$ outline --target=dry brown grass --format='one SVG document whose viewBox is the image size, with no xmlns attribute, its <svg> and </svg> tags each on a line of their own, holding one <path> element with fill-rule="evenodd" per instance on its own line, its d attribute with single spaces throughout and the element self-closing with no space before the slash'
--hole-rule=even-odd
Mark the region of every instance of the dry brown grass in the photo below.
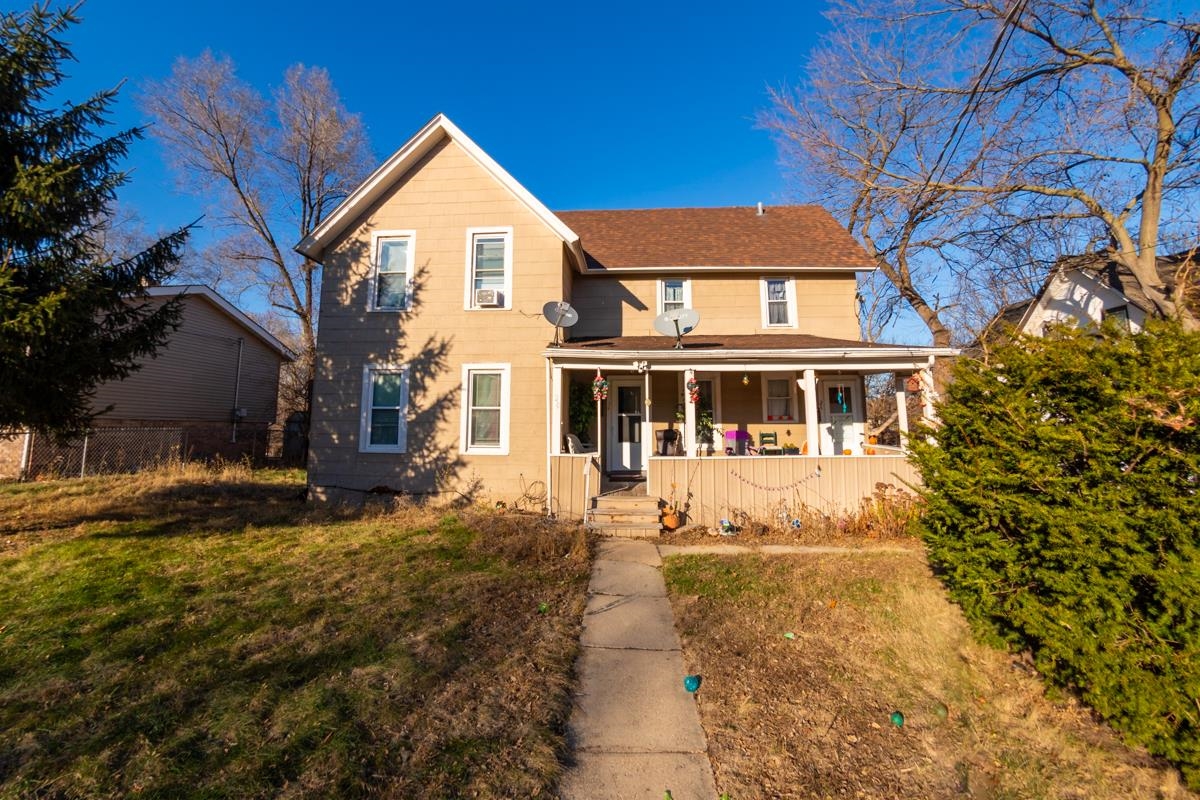
<svg viewBox="0 0 1200 800">
<path fill-rule="evenodd" d="M 976 644 L 957 609 L 949 604 L 917 552 L 865 555 L 721 558 L 690 556 L 668 559 L 665 569 L 689 668 L 705 676 L 698 700 L 720 789 L 735 798 L 1100 798 L 1196 798 L 1181 786 L 1177 772 L 1139 750 L 1131 749 L 1071 699 L 1048 696 L 1040 679 L 1020 660 Z M 902 728 L 888 718 L 895 709 L 905 714 Z"/>
</svg>

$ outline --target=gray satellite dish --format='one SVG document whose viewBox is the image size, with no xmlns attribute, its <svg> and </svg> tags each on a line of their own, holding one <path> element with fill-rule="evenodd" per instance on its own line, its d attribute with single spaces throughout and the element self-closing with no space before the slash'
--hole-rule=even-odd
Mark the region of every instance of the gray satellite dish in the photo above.
<svg viewBox="0 0 1200 800">
<path fill-rule="evenodd" d="M 665 336 L 675 337 L 674 349 L 682 349 L 682 336 L 693 331 L 698 324 L 700 317 L 699 313 L 693 309 L 681 308 L 664 312 L 656 317 L 653 324 L 656 331 Z"/>
<path fill-rule="evenodd" d="M 552 346 L 558 346 L 560 342 L 560 329 L 566 327 L 570 327 L 577 323 L 579 319 L 578 312 L 568 303 L 564 301 L 550 301 L 543 305 L 542 313 L 545 319 L 555 327 L 555 336 Z"/>
</svg>

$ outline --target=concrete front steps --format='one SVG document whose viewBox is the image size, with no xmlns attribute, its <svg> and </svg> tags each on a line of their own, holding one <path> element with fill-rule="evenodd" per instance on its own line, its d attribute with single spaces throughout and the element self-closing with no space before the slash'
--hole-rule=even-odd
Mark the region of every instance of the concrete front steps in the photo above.
<svg viewBox="0 0 1200 800">
<path fill-rule="evenodd" d="M 592 501 L 592 506 L 589 510 L 587 527 L 604 535 L 618 537 L 641 538 L 657 538 L 661 532 L 659 498 L 642 495 L 618 494 L 596 496 Z"/>
</svg>

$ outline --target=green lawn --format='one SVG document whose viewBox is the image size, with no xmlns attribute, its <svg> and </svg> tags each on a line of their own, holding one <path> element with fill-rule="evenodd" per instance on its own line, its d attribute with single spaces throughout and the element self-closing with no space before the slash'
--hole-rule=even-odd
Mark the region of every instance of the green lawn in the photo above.
<svg viewBox="0 0 1200 800">
<path fill-rule="evenodd" d="M 300 502 L 302 474 L 237 471 L 215 475 L 192 468 L 181 473 L 0 486 L 0 797 L 269 797 L 282 796 L 514 797 L 551 794 L 557 775 L 590 556 L 583 533 L 530 516 L 474 514 L 437 516 L 425 511 L 338 513 L 311 509 Z"/>
</svg>

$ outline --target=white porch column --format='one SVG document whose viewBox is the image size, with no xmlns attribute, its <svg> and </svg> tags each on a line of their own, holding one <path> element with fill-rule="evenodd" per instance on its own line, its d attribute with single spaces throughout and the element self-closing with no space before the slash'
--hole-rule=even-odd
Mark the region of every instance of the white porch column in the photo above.
<svg viewBox="0 0 1200 800">
<path fill-rule="evenodd" d="M 812 456 L 819 455 L 820 442 L 818 408 L 817 386 L 814 369 L 806 369 L 803 373 L 803 379 L 802 386 L 804 394 L 807 453 Z"/>
<path fill-rule="evenodd" d="M 684 385 L 683 396 L 685 413 L 686 445 L 687 456 L 693 458 L 698 456 L 698 448 L 696 432 L 696 409 L 695 404 L 691 402 L 687 384 L 695 380 L 695 369 L 686 369 L 684 373 Z"/>
<path fill-rule="evenodd" d="M 895 394 L 897 406 L 897 419 L 900 436 L 900 447 L 906 450 L 909 430 L 909 425 L 907 405 L 906 379 L 902 378 L 899 373 L 894 373 L 893 377 Z"/>
<path fill-rule="evenodd" d="M 643 372 L 644 380 L 642 425 L 642 463 L 645 474 L 649 479 L 650 456 L 654 454 L 654 439 L 653 426 L 651 422 L 651 386 L 650 373 L 646 362 L 641 362 L 639 369 Z"/>
<path fill-rule="evenodd" d="M 922 391 L 922 408 L 923 418 L 932 424 L 937 422 L 935 405 L 936 397 L 933 376 L 934 357 L 930 356 L 927 367 L 919 372 Z"/>
<path fill-rule="evenodd" d="M 563 433 L 563 367 L 555 365 L 552 371 L 550 389 L 551 394 L 550 439 L 550 453 L 555 454 L 562 453 Z"/>
</svg>

